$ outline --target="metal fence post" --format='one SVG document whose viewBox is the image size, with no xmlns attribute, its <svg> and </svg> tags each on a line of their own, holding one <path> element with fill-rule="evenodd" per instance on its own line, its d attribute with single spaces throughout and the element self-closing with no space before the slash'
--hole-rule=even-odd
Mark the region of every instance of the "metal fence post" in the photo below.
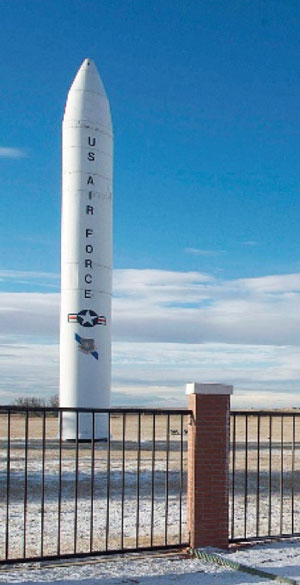
<svg viewBox="0 0 300 585">
<path fill-rule="evenodd" d="M 191 548 L 210 546 L 227 548 L 229 539 L 228 514 L 229 496 L 229 459 L 230 437 L 230 396 L 233 390 L 232 386 L 221 384 L 208 384 L 192 383 L 186 385 L 186 393 L 188 397 L 188 408 L 193 411 L 188 433 L 188 518 Z"/>
</svg>

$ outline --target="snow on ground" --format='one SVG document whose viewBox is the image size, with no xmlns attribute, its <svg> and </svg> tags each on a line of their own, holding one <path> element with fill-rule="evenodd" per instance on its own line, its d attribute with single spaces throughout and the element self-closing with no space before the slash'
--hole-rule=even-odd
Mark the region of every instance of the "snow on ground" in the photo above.
<svg viewBox="0 0 300 585">
<path fill-rule="evenodd" d="M 294 539 L 291 540 L 265 543 L 260 545 L 243 547 L 240 548 L 230 555 L 231 559 L 237 562 L 257 567 L 265 571 L 270 572 L 282 577 L 293 579 L 300 583 L 300 539 Z"/>
<path fill-rule="evenodd" d="M 123 525 L 124 547 L 135 548 L 138 527 L 139 546 L 149 546 L 153 523 L 153 543 L 163 546 L 167 530 L 168 545 L 180 542 L 180 523 L 183 542 L 187 542 L 186 462 L 187 453 L 184 454 L 182 479 L 180 472 L 180 453 L 173 444 L 169 456 L 169 469 L 166 473 L 166 457 L 164 449 L 156 452 L 153 471 L 151 444 L 144 444 L 141 452 L 138 476 L 136 445 L 128 445 L 132 448 L 126 452 L 125 463 L 123 471 L 122 454 L 118 445 L 111 453 L 109 476 L 109 502 L 107 498 L 108 479 L 106 447 L 98 445 L 95 452 L 94 477 L 92 481 L 91 454 L 87 446 L 79 450 L 77 483 L 76 478 L 76 452 L 74 446 L 64 446 L 60 474 L 58 450 L 55 442 L 49 444 L 44 463 L 41 454 L 40 443 L 31 442 L 25 470 L 23 443 L 14 441 L 11 445 L 9 496 L 9 511 L 7 516 L 7 497 L 6 450 L 0 450 L 0 558 L 4 557 L 5 545 L 7 536 L 6 523 L 8 519 L 9 555 L 11 559 L 23 555 L 24 531 L 26 527 L 26 556 L 40 555 L 42 535 L 44 554 L 56 554 L 59 530 L 61 538 L 61 553 L 71 553 L 74 549 L 74 535 L 76 530 L 77 552 L 88 552 L 92 533 L 94 550 L 106 550 L 106 528 L 109 529 L 108 548 L 120 549 Z M 234 501 L 231 496 L 230 516 L 230 525 L 234 527 L 234 537 L 243 537 L 246 528 L 246 536 L 287 534 L 300 531 L 300 481 L 299 472 L 294 476 L 293 493 L 289 469 L 284 469 L 284 481 L 281 480 L 278 449 L 273 449 L 273 470 L 270 483 L 266 469 L 268 465 L 268 449 L 261 447 L 261 470 L 258 489 L 258 479 L 253 462 L 246 486 L 241 456 L 236 456 L 236 467 Z M 234 522 L 231 521 L 234 502 Z M 61 502 L 59 502 L 59 488 L 61 492 Z M 74 499 L 77 493 L 77 507 Z M 25 497 L 25 479 L 27 492 Z"/>
<path fill-rule="evenodd" d="M 93 462 L 90 445 L 81 445 L 77 455 L 75 445 L 63 445 L 62 456 L 60 461 L 57 441 L 48 441 L 44 459 L 43 460 L 40 440 L 31 440 L 26 459 L 22 440 L 16 438 L 10 443 L 9 484 L 7 474 L 7 455 L 5 445 L 0 451 L 0 559 L 4 559 L 7 540 L 9 559 L 24 556 L 24 536 L 26 536 L 26 556 L 40 556 L 43 539 L 43 555 L 57 555 L 58 539 L 60 537 L 60 553 L 65 554 L 74 552 L 76 533 L 76 552 L 89 552 L 91 544 L 94 551 L 106 551 L 106 529 L 108 533 L 107 545 L 109 549 L 136 548 L 138 539 L 138 546 L 150 546 L 151 537 L 154 545 L 170 544 L 179 544 L 181 531 L 181 542 L 187 542 L 186 505 L 186 451 L 180 474 L 180 453 L 174 440 L 166 461 L 165 446 L 157 442 L 154 462 L 151 442 L 144 442 L 137 459 L 136 443 L 127 442 L 124 457 L 119 442 L 112 442 L 108 469 L 106 445 L 96 444 Z"/>
<path fill-rule="evenodd" d="M 131 555 L 91 559 L 83 563 L 82 561 L 72 562 L 71 561 L 45 565 L 25 566 L 13 567 L 0 571 L 0 582 L 13 583 L 47 583 L 73 585 L 81 581 L 85 585 L 120 585 L 129 584 L 152 585 L 170 585 L 174 584 L 183 585 L 270 585 L 270 579 L 248 574 L 210 563 L 178 554 L 161 554 L 160 556 L 152 554 L 141 553 Z M 219 553 L 225 558 L 272 573 L 280 577 L 293 579 L 300 584 L 300 540 L 294 540 L 286 542 L 276 542 L 261 544 Z"/>
<path fill-rule="evenodd" d="M 186 585 L 231 585 L 252 584 L 269 585 L 270 581 L 263 581 L 251 576 L 246 576 L 241 573 L 237 573 L 229 569 L 209 564 L 197 559 L 190 558 L 182 559 L 174 557 L 156 558 L 150 555 L 141 555 L 141 559 L 137 554 L 134 559 L 128 558 L 102 561 L 98 564 L 78 565 L 58 568 L 22 569 L 12 569 L 7 572 L 0 574 L 0 582 L 11 583 L 50 583 L 59 584 L 66 583 L 66 585 L 77 584 L 79 580 L 85 585 L 118 585 L 129 584 L 152 585 L 167 585 L 171 584 Z"/>
</svg>

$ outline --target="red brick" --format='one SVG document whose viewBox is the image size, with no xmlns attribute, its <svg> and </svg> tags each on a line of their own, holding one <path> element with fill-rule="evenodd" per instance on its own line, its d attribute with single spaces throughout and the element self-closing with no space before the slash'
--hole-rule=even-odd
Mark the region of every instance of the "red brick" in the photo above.
<svg viewBox="0 0 300 585">
<path fill-rule="evenodd" d="M 228 470 L 229 460 L 229 415 L 230 403 L 229 396 L 217 395 L 197 395 L 191 394 L 189 398 L 189 409 L 193 410 L 192 425 L 189 426 L 188 435 L 188 516 L 192 547 L 207 546 L 216 546 L 224 548 L 228 546 L 228 510 L 229 478 Z"/>
</svg>

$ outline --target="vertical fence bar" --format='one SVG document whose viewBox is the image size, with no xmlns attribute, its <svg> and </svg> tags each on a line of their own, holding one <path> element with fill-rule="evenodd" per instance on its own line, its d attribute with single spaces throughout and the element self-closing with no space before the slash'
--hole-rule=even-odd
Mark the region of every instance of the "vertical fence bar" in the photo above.
<svg viewBox="0 0 300 585">
<path fill-rule="evenodd" d="M 150 539 L 150 545 L 152 548 L 153 544 L 153 535 L 154 515 L 154 501 L 155 493 L 154 495 L 155 483 L 155 446 L 156 448 L 155 441 L 156 421 L 155 417 L 155 413 L 153 413 L 152 418 L 152 451 L 151 474 L 151 516 Z"/>
<path fill-rule="evenodd" d="M 284 481 L 283 474 L 283 423 L 283 418 L 281 415 L 281 428 L 280 449 L 280 535 L 282 534 L 283 530 L 283 479 Z"/>
<path fill-rule="evenodd" d="M 137 470 L 136 493 L 136 548 L 138 548 L 139 544 L 139 527 L 140 505 L 140 470 L 141 448 L 141 413 L 138 413 L 138 419 L 137 442 Z"/>
<path fill-rule="evenodd" d="M 94 488 L 95 466 L 95 412 L 92 412 L 92 432 L 91 455 L 91 472 L 90 495 L 90 552 L 94 551 L 93 550 L 93 544 L 94 522 Z"/>
<path fill-rule="evenodd" d="M 244 538 L 248 537 L 247 536 L 247 523 L 248 501 L 248 414 L 246 414 L 245 417 L 245 471 L 244 476 L 245 474 L 244 481 Z"/>
<path fill-rule="evenodd" d="M 58 480 L 58 521 L 57 542 L 57 555 L 60 555 L 61 549 L 61 511 L 62 489 L 62 433 L 63 415 L 63 411 L 59 411 L 59 439 L 58 437 L 59 445 L 59 451 L 58 455 L 59 459 Z"/>
<path fill-rule="evenodd" d="M 76 428 L 75 451 L 75 487 L 74 500 L 75 498 L 74 507 L 74 539 L 73 548 L 75 555 L 77 551 L 77 536 L 78 514 L 78 483 L 79 461 L 79 414 L 76 410 Z"/>
<path fill-rule="evenodd" d="M 124 547 L 124 512 L 125 490 L 125 450 L 126 428 L 126 415 L 124 412 L 122 415 L 122 478 L 121 501 L 121 548 L 123 551 Z"/>
<path fill-rule="evenodd" d="M 232 448 L 232 486 L 231 509 L 231 536 L 232 540 L 234 538 L 235 526 L 235 519 L 234 515 L 235 507 L 235 478 L 236 456 L 236 414 L 233 414 L 233 425 Z"/>
<path fill-rule="evenodd" d="M 168 543 L 168 515 L 169 509 L 168 511 L 169 505 L 169 448 L 170 420 L 170 414 L 167 414 L 167 418 L 166 439 L 166 465 L 165 488 L 165 533 L 164 544 L 167 545 Z"/>
<path fill-rule="evenodd" d="M 270 415 L 269 418 L 269 462 L 268 485 L 268 533 L 269 537 L 271 535 L 272 517 L 272 415 Z"/>
<path fill-rule="evenodd" d="M 28 477 L 28 417 L 29 413 L 26 410 L 25 415 L 24 444 L 24 501 L 23 508 L 24 506 L 23 515 L 23 557 L 26 558 L 27 531 L 27 499 Z"/>
<path fill-rule="evenodd" d="M 110 473 L 111 451 L 111 416 L 109 411 L 108 416 L 108 429 L 107 452 L 107 459 L 106 492 L 106 526 L 105 547 L 106 551 L 108 550 L 109 540 L 110 518 Z"/>
<path fill-rule="evenodd" d="M 258 415 L 257 420 L 257 472 L 256 493 L 256 536 L 259 536 L 259 532 L 260 512 L 260 424 L 261 420 L 260 415 Z"/>
<path fill-rule="evenodd" d="M 41 558 L 44 554 L 44 524 L 45 502 L 45 461 L 46 439 L 46 411 L 43 411 L 42 434 L 42 477 L 41 500 L 41 554 Z"/>
<path fill-rule="evenodd" d="M 181 414 L 180 417 L 180 472 L 179 493 L 179 544 L 181 544 L 182 540 L 182 512 L 183 480 L 183 430 L 184 432 L 183 425 L 183 414 Z"/>
<path fill-rule="evenodd" d="M 5 559 L 7 560 L 9 557 L 9 522 L 10 518 L 9 514 L 10 500 L 10 475 L 11 453 L 11 413 L 12 412 L 8 411 L 7 416 L 7 457 L 6 486 L 6 515 L 5 538 Z"/>
<path fill-rule="evenodd" d="M 292 460 L 291 481 L 291 496 L 292 500 L 291 505 L 291 515 L 292 535 L 294 532 L 295 528 L 294 524 L 295 514 L 295 415 L 293 415 L 292 420 Z"/>
</svg>

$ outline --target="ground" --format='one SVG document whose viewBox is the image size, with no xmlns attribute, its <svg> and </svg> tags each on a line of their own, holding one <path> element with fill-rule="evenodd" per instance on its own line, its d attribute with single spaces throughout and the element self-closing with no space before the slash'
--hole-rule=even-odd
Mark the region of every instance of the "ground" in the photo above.
<svg viewBox="0 0 300 585">
<path fill-rule="evenodd" d="M 79 580 L 85 585 L 121 585 L 128 584 L 151 585 L 245 585 L 270 585 L 271 579 L 234 570 L 180 554 L 149 554 L 142 553 L 130 555 L 91 559 L 75 562 L 58 562 L 54 564 L 46 563 L 29 567 L 24 565 L 4 568 L 0 571 L 0 582 L 11 583 L 52 583 L 56 585 L 66 583 L 66 585 L 77 584 Z M 290 541 L 265 543 L 253 546 L 240 547 L 227 552 L 219 552 L 223 558 L 263 570 L 279 577 L 278 581 L 300 583 L 300 540 L 295 539 Z"/>
</svg>

